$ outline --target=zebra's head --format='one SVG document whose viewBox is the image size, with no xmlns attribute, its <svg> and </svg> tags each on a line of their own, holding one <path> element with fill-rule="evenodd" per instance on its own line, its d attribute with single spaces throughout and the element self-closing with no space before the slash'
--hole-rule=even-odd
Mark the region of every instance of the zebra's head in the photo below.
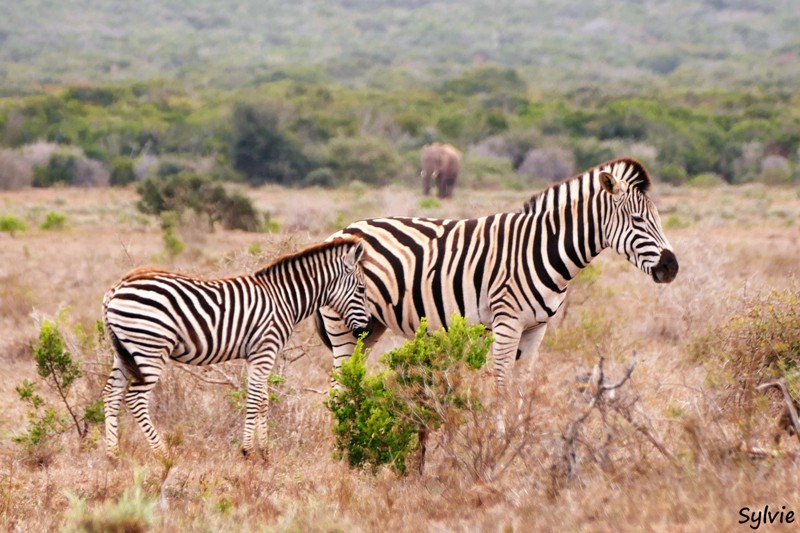
<svg viewBox="0 0 800 533">
<path fill-rule="evenodd" d="M 663 231 L 659 215 L 654 203 L 646 194 L 650 181 L 648 174 L 640 164 L 630 160 L 622 160 L 613 165 L 600 168 L 598 174 L 601 187 L 608 195 L 608 215 L 604 222 L 604 231 L 607 244 L 641 270 L 652 277 L 656 283 L 670 283 L 676 278 L 679 268 L 678 261 Z"/>
<path fill-rule="evenodd" d="M 357 338 L 363 333 L 369 331 L 371 322 L 366 293 L 365 277 L 361 265 L 365 250 L 363 241 L 357 240 L 344 255 L 339 258 L 341 268 L 337 277 L 332 285 L 327 304 L 342 316 L 345 323 Z"/>
</svg>

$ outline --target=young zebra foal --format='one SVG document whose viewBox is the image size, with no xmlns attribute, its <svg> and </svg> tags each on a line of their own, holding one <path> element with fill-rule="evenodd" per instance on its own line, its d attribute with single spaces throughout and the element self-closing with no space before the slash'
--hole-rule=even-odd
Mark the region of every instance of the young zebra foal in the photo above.
<svg viewBox="0 0 800 533">
<path fill-rule="evenodd" d="M 369 321 L 361 261 L 365 251 L 361 240 L 348 237 L 310 247 L 295 254 L 282 257 L 253 274 L 223 279 L 204 279 L 162 270 L 142 268 L 131 271 L 105 294 L 103 306 L 106 329 L 115 352 L 113 367 L 104 389 L 106 438 L 107 454 L 115 457 L 118 452 L 118 414 L 123 397 L 145 434 L 153 450 L 164 456 L 166 449 L 151 421 L 148 408 L 149 397 L 168 359 L 191 365 L 207 365 L 240 358 L 246 359 L 248 366 L 248 389 L 242 450 L 245 455 L 252 450 L 255 427 L 258 422 L 259 444 L 263 447 L 266 442 L 266 420 L 267 398 L 264 387 L 277 355 L 298 323 L 321 307 L 329 307 L 341 315 L 356 336 L 367 329 Z"/>
</svg>

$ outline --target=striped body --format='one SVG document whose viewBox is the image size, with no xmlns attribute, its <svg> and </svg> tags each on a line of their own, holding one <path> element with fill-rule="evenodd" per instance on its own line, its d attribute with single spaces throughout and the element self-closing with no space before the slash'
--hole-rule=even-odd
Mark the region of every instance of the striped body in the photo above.
<svg viewBox="0 0 800 533">
<path fill-rule="evenodd" d="M 117 451 L 117 416 L 128 379 L 133 378 L 126 396 L 127 403 L 155 450 L 164 453 L 164 447 L 149 418 L 148 407 L 149 394 L 159 378 L 167 359 L 194 365 L 207 365 L 235 359 L 247 359 L 249 373 L 247 411 L 243 448 L 246 453 L 251 449 L 256 417 L 262 422 L 266 404 L 263 387 L 278 354 L 291 334 L 295 325 L 321 307 L 328 306 L 344 316 L 347 327 L 360 331 L 368 326 L 364 279 L 359 263 L 363 253 L 363 245 L 352 237 L 317 246 L 283 258 L 254 274 L 222 279 L 202 279 L 178 273 L 148 268 L 134 270 L 108 291 L 104 298 L 104 321 L 116 353 L 113 368 L 105 389 L 107 451 L 113 456 Z M 261 439 L 265 438 L 262 424 Z"/>
<path fill-rule="evenodd" d="M 613 248 L 658 282 L 671 281 L 677 273 L 677 261 L 661 229 L 657 211 L 645 193 L 650 178 L 638 162 L 625 159 L 608 162 L 534 196 L 522 212 L 498 214 L 474 219 L 450 220 L 394 217 L 358 221 L 333 236 L 356 235 L 364 239 L 368 252 L 364 265 L 370 310 L 376 322 L 369 340 L 374 343 L 385 328 L 410 338 L 425 316 L 431 330 L 446 326 L 454 312 L 466 317 L 469 323 L 481 323 L 494 330 L 494 371 L 500 387 L 504 383 L 506 371 L 515 357 L 535 360 L 548 320 L 556 314 L 565 299 L 568 282 L 607 246 Z M 321 313 L 320 334 L 332 344 L 336 366 L 352 353 L 354 340 L 334 313 Z"/>
</svg>

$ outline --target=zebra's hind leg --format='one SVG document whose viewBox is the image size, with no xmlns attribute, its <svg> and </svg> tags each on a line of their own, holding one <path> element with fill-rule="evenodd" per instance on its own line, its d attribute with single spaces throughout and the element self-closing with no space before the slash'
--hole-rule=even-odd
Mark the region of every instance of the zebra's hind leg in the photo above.
<svg viewBox="0 0 800 533">
<path fill-rule="evenodd" d="M 139 424 L 154 452 L 163 457 L 167 457 L 167 449 L 152 423 L 149 412 L 149 399 L 152 391 L 159 379 L 165 365 L 165 357 L 161 355 L 150 355 L 143 357 L 137 353 L 137 361 L 146 360 L 146 365 L 138 364 L 143 376 L 143 381 L 131 381 L 125 398 L 129 409 Z"/>
<path fill-rule="evenodd" d="M 118 435 L 118 417 L 121 404 L 124 396 L 128 378 L 121 360 L 117 355 L 114 359 L 113 366 L 103 390 L 105 431 L 106 437 L 106 452 L 109 457 L 116 458 L 119 452 Z"/>
</svg>

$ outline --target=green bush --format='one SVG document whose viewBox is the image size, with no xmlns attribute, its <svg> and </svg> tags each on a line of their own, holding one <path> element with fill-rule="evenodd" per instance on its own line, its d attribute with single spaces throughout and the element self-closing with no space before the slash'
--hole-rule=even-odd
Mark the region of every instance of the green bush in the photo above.
<svg viewBox="0 0 800 533">
<path fill-rule="evenodd" d="M 67 216 L 63 213 L 50 211 L 45 214 L 45 219 L 41 225 L 40 228 L 44 230 L 62 230 L 66 228 L 67 224 Z"/>
<path fill-rule="evenodd" d="M 179 216 L 173 211 L 165 211 L 160 214 L 162 233 L 162 240 L 165 250 L 170 258 L 173 259 L 185 250 L 185 244 L 178 234 Z"/>
<path fill-rule="evenodd" d="M 77 171 L 78 156 L 73 153 L 65 151 L 56 151 L 52 155 L 49 161 L 46 165 L 38 165 L 34 167 L 34 176 L 33 187 L 49 187 L 58 184 L 64 184 L 68 185 L 74 181 Z"/>
<path fill-rule="evenodd" d="M 70 398 L 73 386 L 83 374 L 78 361 L 74 359 L 59 328 L 58 322 L 64 319 L 63 311 L 57 322 L 46 320 L 42 323 L 37 341 L 33 344 L 33 354 L 38 374 L 51 389 L 57 394 L 71 419 L 80 438 L 86 437 L 89 425 L 102 422 L 102 402 L 95 402 L 86 406 L 81 417 Z M 64 432 L 68 426 L 66 420 L 54 406 L 48 405 L 36 392 L 36 383 L 25 380 L 16 390 L 21 400 L 29 405 L 28 417 L 29 423 L 27 430 L 13 439 L 24 446 L 27 450 L 32 451 L 46 444 L 51 436 Z"/>
<path fill-rule="evenodd" d="M 522 187 L 523 180 L 513 169 L 511 161 L 504 158 L 493 158 L 470 155 L 464 159 L 462 170 L 459 177 L 460 184 L 470 187 L 482 189 L 494 189 L 511 188 L 518 189 Z"/>
<path fill-rule="evenodd" d="M 374 470 L 377 466 L 388 464 L 400 472 L 406 472 L 406 457 L 416 448 L 417 428 L 406 415 L 406 406 L 387 385 L 388 371 L 371 377 L 366 374 L 366 355 L 363 351 L 363 345 L 360 340 L 353 354 L 334 375 L 343 390 L 332 390 L 327 405 L 337 420 L 333 430 L 336 437 L 336 446 L 340 456 L 345 455 L 351 467 L 371 466 Z"/>
<path fill-rule="evenodd" d="M 134 170 L 134 161 L 132 158 L 125 156 L 117 156 L 112 159 L 111 164 L 110 184 L 113 186 L 124 186 L 133 182 L 136 178 Z"/>
<path fill-rule="evenodd" d="M 382 361 L 389 369 L 374 376 L 367 376 L 363 346 L 360 340 L 353 355 L 335 375 L 342 390 L 332 390 L 328 405 L 337 422 L 334 428 L 338 453 L 347 456 L 350 466 L 378 466 L 386 463 L 399 472 L 405 472 L 408 456 L 421 447 L 420 437 L 443 426 L 452 428 L 462 424 L 466 411 L 481 409 L 481 402 L 467 384 L 467 371 L 483 367 L 493 339 L 482 325 L 468 326 L 464 318 L 454 315 L 448 330 L 442 328 L 431 334 L 427 333 L 427 320 L 423 319 L 413 339 L 383 356 Z"/>
<path fill-rule="evenodd" d="M 329 167 L 340 182 L 360 181 L 368 184 L 385 185 L 396 180 L 402 174 L 403 166 L 403 161 L 393 146 L 381 139 L 375 138 L 355 137 L 357 138 L 337 138 L 330 141 L 328 147 L 327 167 Z"/>
<path fill-rule="evenodd" d="M 275 183 L 287 185 L 298 185 L 315 165 L 302 150 L 300 144 L 291 133 L 281 126 L 278 114 L 269 108 L 246 104 L 238 104 L 233 113 L 233 137 L 231 149 L 233 167 L 243 174 L 249 182 L 256 184 L 267 183 Z"/>
<path fill-rule="evenodd" d="M 28 227 L 24 221 L 13 215 L 8 214 L 6 215 L 0 215 L 0 232 L 10 233 L 12 236 L 19 232 L 23 231 Z"/>
<path fill-rule="evenodd" d="M 317 186 L 327 188 L 333 188 L 340 184 L 340 181 L 335 172 L 330 167 L 320 167 L 308 173 L 303 181 L 303 186 Z"/>
<path fill-rule="evenodd" d="M 167 212 L 175 213 L 179 222 L 184 212 L 191 211 L 206 217 L 212 229 L 215 223 L 221 223 L 225 229 L 240 229 L 246 231 L 258 231 L 261 225 L 261 217 L 248 197 L 239 191 L 228 193 L 224 185 L 209 178 L 190 171 L 182 171 L 163 177 L 152 177 L 145 180 L 137 187 L 140 197 L 137 208 L 144 213 L 158 215 Z"/>
</svg>

